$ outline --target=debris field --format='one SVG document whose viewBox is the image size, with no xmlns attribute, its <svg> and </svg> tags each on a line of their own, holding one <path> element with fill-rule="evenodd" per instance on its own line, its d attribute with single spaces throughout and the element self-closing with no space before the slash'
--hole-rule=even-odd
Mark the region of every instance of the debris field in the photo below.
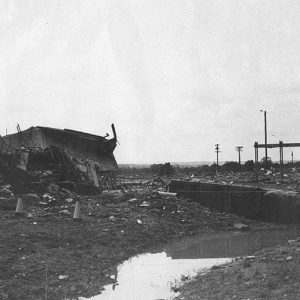
<svg viewBox="0 0 300 300">
<path fill-rule="evenodd" d="M 245 219 L 232 214 L 225 214 L 210 210 L 186 198 L 176 197 L 167 193 L 158 193 L 166 190 L 162 183 L 158 183 L 153 182 L 126 190 L 106 190 L 98 195 L 81 195 L 75 192 L 50 184 L 47 191 L 41 194 L 37 193 L 31 193 L 14 195 L 9 185 L 2 186 L 0 190 L 0 215 L 1 229 L 0 258 L 1 262 L 0 293 L 0 299 L 45 299 L 46 292 L 48 299 L 63 299 L 67 297 L 92 296 L 100 293 L 103 285 L 113 282 L 111 275 L 116 275 L 116 266 L 123 261 L 134 255 L 145 252 L 153 251 L 168 241 L 182 237 L 199 233 L 208 234 L 237 230 L 240 223 L 247 225 L 252 229 L 264 228 L 269 225 Z M 76 202 L 80 203 L 81 220 L 73 219 Z M 23 212 L 15 213 L 17 203 L 20 197 L 23 201 Z"/>
<path fill-rule="evenodd" d="M 247 219 L 230 213 L 223 213 L 203 207 L 198 203 L 168 191 L 170 177 L 148 178 L 138 181 L 117 176 L 118 167 L 113 154 L 117 141 L 116 131 L 112 124 L 113 138 L 107 140 L 108 134 L 102 137 L 71 130 L 63 130 L 44 127 L 34 127 L 21 131 L 19 125 L 17 134 L 7 135 L 0 138 L 0 299 L 76 299 L 80 296 L 89 297 L 99 294 L 107 283 L 117 283 L 117 266 L 126 259 L 145 252 L 155 252 L 162 248 L 164 244 L 182 237 L 198 234 L 210 235 L 242 230 L 256 230 L 270 228 L 274 225 Z M 186 299 L 193 299 L 187 293 Z"/>
</svg>

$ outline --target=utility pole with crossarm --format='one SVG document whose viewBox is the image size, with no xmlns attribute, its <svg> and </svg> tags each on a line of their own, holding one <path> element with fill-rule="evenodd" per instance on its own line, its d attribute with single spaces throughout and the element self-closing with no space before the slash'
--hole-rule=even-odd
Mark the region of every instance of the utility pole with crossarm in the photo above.
<svg viewBox="0 0 300 300">
<path fill-rule="evenodd" d="M 221 152 L 219 149 L 219 145 L 221 144 L 215 144 L 215 151 L 217 154 L 217 159 L 216 168 L 216 172 L 218 172 L 219 158 L 219 152 Z"/>
<path fill-rule="evenodd" d="M 243 151 L 243 146 L 236 146 L 236 151 L 238 151 L 239 157 L 239 163 L 241 166 L 241 156 L 240 152 Z"/>
</svg>

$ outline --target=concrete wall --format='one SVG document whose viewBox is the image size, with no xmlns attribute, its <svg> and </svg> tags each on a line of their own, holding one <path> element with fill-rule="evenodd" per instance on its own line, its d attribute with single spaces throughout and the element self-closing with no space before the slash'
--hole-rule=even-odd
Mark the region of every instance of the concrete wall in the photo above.
<svg viewBox="0 0 300 300">
<path fill-rule="evenodd" d="M 188 181 L 172 180 L 170 188 L 170 192 L 176 192 L 180 195 L 186 196 L 200 203 L 204 206 L 216 209 L 222 212 L 230 212 L 250 218 L 270 221 L 299 222 L 299 206 L 298 204 L 300 197 L 297 192 L 293 194 L 276 191 L 266 191 L 259 188 L 242 186 L 208 183 Z"/>
</svg>

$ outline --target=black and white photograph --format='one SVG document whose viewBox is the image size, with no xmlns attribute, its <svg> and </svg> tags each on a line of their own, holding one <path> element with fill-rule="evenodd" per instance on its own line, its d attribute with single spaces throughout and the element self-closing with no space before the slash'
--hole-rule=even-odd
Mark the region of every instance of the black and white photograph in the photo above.
<svg viewBox="0 0 300 300">
<path fill-rule="evenodd" d="M 0 300 L 294 300 L 300 298 L 300 1 L 290 0 L 0 0 Z"/>
</svg>

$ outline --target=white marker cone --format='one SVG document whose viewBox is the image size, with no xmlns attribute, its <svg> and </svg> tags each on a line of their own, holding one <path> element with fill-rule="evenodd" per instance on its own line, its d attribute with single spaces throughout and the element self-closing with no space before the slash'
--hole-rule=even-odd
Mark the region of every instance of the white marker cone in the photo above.
<svg viewBox="0 0 300 300">
<path fill-rule="evenodd" d="M 24 214 L 23 202 L 22 198 L 18 198 L 17 206 L 16 207 L 16 211 L 14 211 L 18 214 Z"/>
<path fill-rule="evenodd" d="M 80 205 L 79 201 L 77 201 L 75 207 L 73 218 L 75 220 L 81 220 L 81 214 Z"/>
</svg>

